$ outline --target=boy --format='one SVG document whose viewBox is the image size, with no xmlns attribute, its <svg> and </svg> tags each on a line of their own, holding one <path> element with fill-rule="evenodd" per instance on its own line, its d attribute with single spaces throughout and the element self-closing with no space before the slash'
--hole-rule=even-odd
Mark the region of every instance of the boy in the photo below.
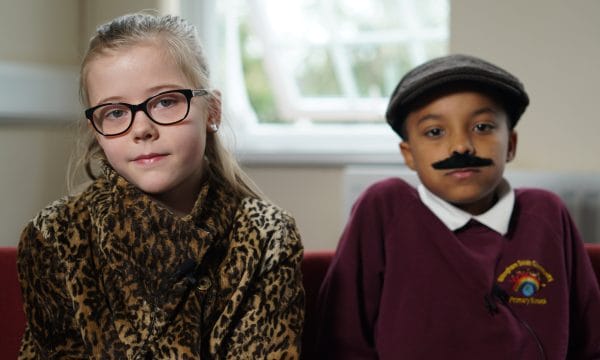
<svg viewBox="0 0 600 360">
<path fill-rule="evenodd" d="M 318 340 L 323 359 L 600 359 L 600 292 L 588 258 L 573 222 L 558 197 L 546 191 L 530 189 L 513 190 L 503 177 L 504 165 L 515 157 L 517 135 L 513 129 L 530 101 L 519 80 L 501 68 L 472 56 L 452 55 L 429 61 L 406 74 L 392 94 L 386 117 L 390 125 L 402 138 L 400 149 L 407 166 L 418 173 L 421 184 L 416 190 L 399 179 L 387 179 L 371 186 L 356 203 L 320 292 L 321 335 Z"/>
</svg>

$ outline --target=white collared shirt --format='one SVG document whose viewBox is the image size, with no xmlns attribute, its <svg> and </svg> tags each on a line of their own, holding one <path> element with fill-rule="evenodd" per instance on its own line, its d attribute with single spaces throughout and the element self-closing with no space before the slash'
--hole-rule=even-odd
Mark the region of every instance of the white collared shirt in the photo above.
<svg viewBox="0 0 600 360">
<path fill-rule="evenodd" d="M 455 231 L 463 227 L 472 219 L 477 221 L 502 235 L 507 233 L 514 205 L 515 199 L 514 191 L 504 178 L 498 188 L 498 199 L 497 203 L 484 213 L 479 215 L 473 215 L 447 202 L 434 194 L 421 184 L 417 187 L 420 199 L 451 231 Z"/>
</svg>

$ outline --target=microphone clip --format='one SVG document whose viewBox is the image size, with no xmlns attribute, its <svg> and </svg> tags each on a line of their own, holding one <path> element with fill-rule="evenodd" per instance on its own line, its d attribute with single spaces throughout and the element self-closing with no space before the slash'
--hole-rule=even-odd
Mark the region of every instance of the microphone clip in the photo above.
<svg viewBox="0 0 600 360">
<path fill-rule="evenodd" d="M 494 316 L 500 312 L 496 303 L 496 300 L 492 294 L 486 294 L 484 297 L 484 301 L 486 309 L 487 309 L 490 314 L 490 315 Z"/>
<path fill-rule="evenodd" d="M 498 300 L 502 304 L 507 305 L 508 301 L 508 295 L 505 290 L 502 289 L 498 284 L 494 284 L 491 293 L 485 295 L 484 300 L 485 306 L 489 313 L 493 316 L 499 313 L 499 310 L 497 302 Z"/>
</svg>

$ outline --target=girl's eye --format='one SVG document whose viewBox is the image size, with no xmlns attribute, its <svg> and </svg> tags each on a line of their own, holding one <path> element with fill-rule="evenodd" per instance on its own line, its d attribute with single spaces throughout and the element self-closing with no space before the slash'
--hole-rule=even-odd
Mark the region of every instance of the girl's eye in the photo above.
<svg viewBox="0 0 600 360">
<path fill-rule="evenodd" d="M 125 109 L 112 107 L 114 108 L 109 108 L 102 112 L 102 119 L 107 120 L 112 120 L 112 121 L 121 119 L 127 115 L 127 111 Z"/>
<path fill-rule="evenodd" d="M 444 134 L 443 130 L 440 128 L 430 128 L 425 132 L 425 136 L 428 137 L 438 137 Z"/>
<path fill-rule="evenodd" d="M 156 108 L 167 108 L 172 107 L 177 105 L 178 101 L 176 98 L 162 98 L 154 104 L 155 109 Z"/>
<path fill-rule="evenodd" d="M 111 118 L 118 118 L 123 116 L 124 112 L 121 110 L 115 110 L 108 112 L 106 115 L 106 117 Z"/>
</svg>

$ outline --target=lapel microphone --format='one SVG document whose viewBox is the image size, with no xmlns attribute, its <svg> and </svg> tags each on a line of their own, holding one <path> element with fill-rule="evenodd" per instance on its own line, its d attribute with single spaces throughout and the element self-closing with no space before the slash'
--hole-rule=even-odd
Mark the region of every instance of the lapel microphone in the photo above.
<svg viewBox="0 0 600 360">
<path fill-rule="evenodd" d="M 541 359 L 546 360 L 547 358 L 541 341 L 533 328 L 514 311 L 508 302 L 509 298 L 508 293 L 495 282 L 490 292 L 484 296 L 484 304 L 489 313 L 493 316 L 499 313 L 499 310 L 497 302 L 499 301 L 503 306 L 507 308 L 512 317 L 516 319 L 526 331 L 527 331 L 534 341 Z"/>
</svg>

